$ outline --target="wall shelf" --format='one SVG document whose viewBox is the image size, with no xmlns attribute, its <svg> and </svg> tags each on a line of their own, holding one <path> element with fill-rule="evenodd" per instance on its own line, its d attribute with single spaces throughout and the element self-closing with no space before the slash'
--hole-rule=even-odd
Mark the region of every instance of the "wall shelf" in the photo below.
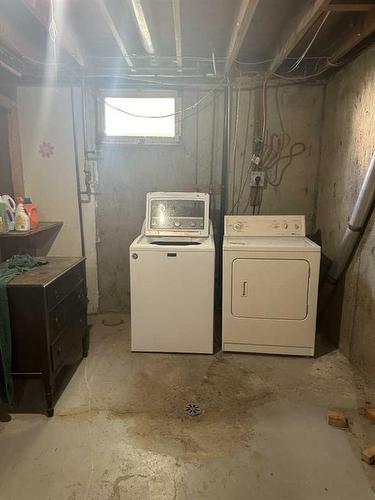
<svg viewBox="0 0 375 500">
<path fill-rule="evenodd" d="M 36 229 L 25 232 L 12 231 L 4 234 L 0 234 L 0 262 L 5 260 L 16 254 L 28 254 L 35 256 L 47 255 L 47 254 L 60 230 L 64 223 L 60 221 L 58 222 L 40 222 L 38 228 Z"/>
<path fill-rule="evenodd" d="M 0 234 L 0 238 L 24 238 L 28 237 L 30 238 L 34 236 L 43 232 L 55 229 L 57 230 L 61 228 L 64 222 L 40 222 L 38 228 L 28 231 L 24 232 L 18 231 L 11 231 L 7 233 Z"/>
</svg>

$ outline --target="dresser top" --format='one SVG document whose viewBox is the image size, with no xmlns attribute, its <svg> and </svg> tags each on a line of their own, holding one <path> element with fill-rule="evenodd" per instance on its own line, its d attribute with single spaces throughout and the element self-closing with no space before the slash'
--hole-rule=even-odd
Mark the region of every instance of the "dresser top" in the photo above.
<svg viewBox="0 0 375 500">
<path fill-rule="evenodd" d="M 85 257 L 56 257 L 48 256 L 46 257 L 39 257 L 48 260 L 47 264 L 39 266 L 33 269 L 15 277 L 8 283 L 7 287 L 24 286 L 46 286 L 67 271 L 85 260 Z"/>
</svg>

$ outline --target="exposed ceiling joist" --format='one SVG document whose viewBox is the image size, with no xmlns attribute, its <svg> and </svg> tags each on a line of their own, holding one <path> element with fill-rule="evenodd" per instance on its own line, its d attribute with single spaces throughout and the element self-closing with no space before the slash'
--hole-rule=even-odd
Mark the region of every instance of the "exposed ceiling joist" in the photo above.
<svg viewBox="0 0 375 500">
<path fill-rule="evenodd" d="M 64 26 L 58 29 L 57 41 L 66 52 L 81 66 L 85 66 L 86 62 L 86 57 L 75 34 L 72 31 L 68 24 L 64 22 Z M 41 3 L 34 0 L 21 0 L 22 3 L 48 32 L 50 24 L 49 11 L 48 5 L 44 2 Z M 59 24 L 59 20 L 57 18 L 57 24 Z"/>
<path fill-rule="evenodd" d="M 259 0 L 242 0 L 237 15 L 233 30 L 230 39 L 226 55 L 225 66 L 225 73 L 229 72 L 233 63 L 237 57 L 242 46 L 245 37 L 247 33 L 259 2 Z"/>
<path fill-rule="evenodd" d="M 285 59 L 292 51 L 302 39 L 307 32 L 323 12 L 327 10 L 330 0 L 314 0 L 309 2 L 307 7 L 298 14 L 297 18 L 292 19 L 288 27 L 281 37 L 282 43 L 277 49 L 267 71 L 268 75 L 275 73 Z"/>
<path fill-rule="evenodd" d="M 135 71 L 134 64 L 130 55 L 125 45 L 124 41 L 115 24 L 112 16 L 104 0 L 95 0 L 100 9 L 101 13 L 117 44 L 121 52 L 121 53 L 129 67 L 133 71 Z"/>
<path fill-rule="evenodd" d="M 2 15 L 0 19 L 0 42 L 11 51 L 16 53 L 22 58 L 33 61 L 40 62 L 44 60 L 44 52 L 27 38 L 24 33 L 17 28 L 14 23 L 9 20 L 6 16 Z"/>
<path fill-rule="evenodd" d="M 373 33 L 375 33 L 375 10 L 373 10 L 367 14 L 361 16 L 352 27 L 350 31 L 345 38 L 342 44 L 337 47 L 333 52 L 330 57 L 330 61 L 334 63 L 340 60 L 360 43 Z"/>
<path fill-rule="evenodd" d="M 327 11 L 338 12 L 364 12 L 369 11 L 375 8 L 375 2 L 370 2 L 346 3 L 336 2 L 338 3 L 334 3 L 330 4 L 327 8 Z"/>
<path fill-rule="evenodd" d="M 177 65 L 180 71 L 182 71 L 182 38 L 181 19 L 181 15 L 180 0 L 173 0 L 173 11 L 174 31 L 175 39 L 176 57 Z"/>
<path fill-rule="evenodd" d="M 155 50 L 153 44 L 150 30 L 148 24 L 141 1 L 142 0 L 130 0 L 130 4 L 133 10 L 134 15 L 143 46 L 146 52 L 151 55 L 155 54 Z"/>
<path fill-rule="evenodd" d="M 19 79 L 22 75 L 22 73 L 21 73 L 15 69 L 11 66 L 4 62 L 0 59 L 0 67 L 4 69 L 8 72 L 15 76 L 17 76 Z"/>
</svg>

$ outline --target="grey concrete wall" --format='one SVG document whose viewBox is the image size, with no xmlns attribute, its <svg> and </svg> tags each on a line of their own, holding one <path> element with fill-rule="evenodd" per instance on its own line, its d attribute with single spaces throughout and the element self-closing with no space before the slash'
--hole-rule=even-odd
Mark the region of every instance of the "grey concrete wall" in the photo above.
<svg viewBox="0 0 375 500">
<path fill-rule="evenodd" d="M 375 48 L 371 48 L 349 65 L 335 75 L 329 82 L 326 95 L 322 147 L 322 153 L 319 177 L 319 192 L 317 208 L 317 225 L 322 231 L 324 251 L 331 259 L 335 259 L 338 245 L 343 234 L 375 147 Z M 346 275 L 342 316 L 340 346 L 343 351 L 369 378 L 374 372 L 375 364 L 375 216 L 373 213 L 365 233 Z"/>
<path fill-rule="evenodd" d="M 220 186 L 220 178 L 222 162 L 223 110 L 223 92 L 216 91 L 216 100 L 215 127 L 213 127 L 213 101 L 211 97 L 201 104 L 198 115 L 198 143 L 196 143 L 196 113 L 187 112 L 188 117 L 183 123 L 183 136 L 182 143 L 178 145 L 166 145 L 142 146 L 119 144 L 103 144 L 103 159 L 98 166 L 99 182 L 99 191 L 97 212 L 99 289 L 100 297 L 99 305 L 102 311 L 121 311 L 129 309 L 129 245 L 140 232 L 145 215 L 146 193 L 152 191 L 208 191 L 209 185 L 211 161 L 214 169 L 214 183 Z M 204 95 L 207 91 L 198 92 L 192 90 L 183 92 L 183 108 L 187 107 Z M 196 162 L 198 162 L 198 181 L 196 184 Z M 214 149 L 212 158 L 212 137 L 214 141 Z"/>
<path fill-rule="evenodd" d="M 284 128 L 286 136 L 290 136 L 290 144 L 284 148 L 284 154 L 288 153 L 290 145 L 296 142 L 304 144 L 306 149 L 300 156 L 296 156 L 286 170 L 280 186 L 274 187 L 268 184 L 263 191 L 263 198 L 260 214 L 302 214 L 306 216 L 307 230 L 313 231 L 314 227 L 316 192 L 318 168 L 320 153 L 320 143 L 323 108 L 324 87 L 319 85 L 297 85 L 287 86 L 283 85 L 277 91 L 275 86 L 269 87 L 267 94 L 267 121 L 268 143 L 271 134 L 280 134 Z M 257 100 L 261 98 L 259 91 L 247 90 L 245 83 L 240 93 L 239 106 L 238 128 L 235 154 L 233 154 L 229 176 L 228 203 L 229 211 L 233 205 L 237 206 L 238 194 L 243 191 L 238 205 L 239 213 L 248 214 L 252 213 L 252 207 L 248 206 L 249 192 L 249 185 L 244 190 L 240 189 L 241 170 L 245 170 L 242 179 L 246 177 L 253 151 L 254 123 L 254 110 Z M 237 91 L 233 97 L 232 137 L 235 137 L 235 111 L 237 103 Z M 233 201 L 233 165 L 236 165 L 234 204 Z M 247 138 L 246 134 L 247 114 L 250 107 L 250 121 Z M 280 162 L 279 173 L 289 162 L 285 159 Z M 278 93 L 278 107 L 276 98 Z"/>
<path fill-rule="evenodd" d="M 139 234 L 145 214 L 145 196 L 148 191 L 208 190 L 211 162 L 213 161 L 216 187 L 219 191 L 222 156 L 223 95 L 217 96 L 215 131 L 213 131 L 213 107 L 208 101 L 199 112 L 198 133 L 198 145 L 196 141 L 196 114 L 184 121 L 182 145 L 138 146 L 103 144 L 104 157 L 99 166 L 99 190 L 97 215 L 100 309 L 104 311 L 120 311 L 129 309 L 129 264 L 128 251 L 130 243 Z M 317 174 L 319 161 L 323 95 L 323 87 L 295 85 L 279 89 L 279 103 L 285 129 L 292 142 L 299 141 L 306 143 L 306 150 L 303 155 L 295 159 L 286 172 L 281 187 L 269 187 L 265 190 L 261 214 L 305 214 L 309 230 L 313 229 Z M 254 126 L 254 109 L 255 95 L 253 90 L 243 90 L 240 95 L 236 151 L 232 158 L 232 165 L 236 162 L 237 177 L 242 169 L 247 170 L 252 152 L 252 141 Z M 268 128 L 270 133 L 280 132 L 281 126 L 275 99 L 275 89 L 270 88 L 268 103 Z M 184 108 L 196 101 L 204 92 L 184 91 Z M 231 197 L 233 178 L 233 167 L 229 173 L 228 213 L 232 203 Z M 233 124 L 236 120 L 237 92 L 233 92 Z M 245 190 L 240 206 L 240 214 L 246 205 L 249 190 Z M 195 184 L 195 168 L 198 150 L 198 184 Z M 214 157 L 211 156 L 213 133 L 214 135 Z M 249 117 L 249 125 L 246 139 L 246 124 Z M 243 85 L 249 85 L 249 80 L 244 80 Z"/>
</svg>

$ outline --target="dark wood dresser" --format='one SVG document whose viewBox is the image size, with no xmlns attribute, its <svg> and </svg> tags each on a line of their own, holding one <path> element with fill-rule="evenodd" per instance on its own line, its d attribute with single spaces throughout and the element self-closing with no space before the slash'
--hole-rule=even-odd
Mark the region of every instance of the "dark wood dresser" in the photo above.
<svg viewBox="0 0 375 500">
<path fill-rule="evenodd" d="M 83 357 L 87 356 L 89 345 L 89 333 L 87 323 L 87 296 L 84 258 L 58 257 L 47 257 L 48 263 L 14 278 L 7 286 L 12 333 L 12 369 L 13 377 L 40 378 L 44 384 L 47 416 L 53 416 L 55 403 L 61 391 L 56 388 L 61 382 L 61 376 L 67 366 L 76 368 Z"/>
</svg>

